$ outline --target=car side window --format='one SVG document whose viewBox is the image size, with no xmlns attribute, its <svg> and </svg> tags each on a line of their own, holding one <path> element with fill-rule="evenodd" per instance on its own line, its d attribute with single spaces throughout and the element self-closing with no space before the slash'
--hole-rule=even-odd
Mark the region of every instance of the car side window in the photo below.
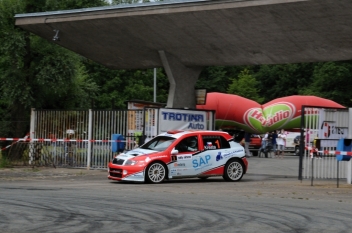
<svg viewBox="0 0 352 233">
<path fill-rule="evenodd" d="M 176 149 L 177 150 L 182 153 L 183 152 L 187 152 L 198 151 L 198 137 L 194 136 L 192 136 L 184 139 L 179 143 L 177 144 Z"/>
<path fill-rule="evenodd" d="M 214 150 L 219 149 L 230 148 L 230 145 L 228 141 L 223 137 L 219 135 L 206 135 L 202 136 L 202 138 L 205 151 L 206 150 Z"/>
</svg>

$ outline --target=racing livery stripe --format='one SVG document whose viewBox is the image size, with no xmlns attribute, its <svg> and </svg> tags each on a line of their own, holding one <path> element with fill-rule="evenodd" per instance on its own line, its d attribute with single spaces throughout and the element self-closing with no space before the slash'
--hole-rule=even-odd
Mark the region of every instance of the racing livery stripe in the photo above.
<svg viewBox="0 0 352 233">
<path fill-rule="evenodd" d="M 218 174 L 222 174 L 224 169 L 224 165 L 225 167 L 224 163 L 223 165 L 221 165 L 217 167 L 210 169 L 202 173 L 203 174 L 214 174 L 214 172 Z"/>
</svg>

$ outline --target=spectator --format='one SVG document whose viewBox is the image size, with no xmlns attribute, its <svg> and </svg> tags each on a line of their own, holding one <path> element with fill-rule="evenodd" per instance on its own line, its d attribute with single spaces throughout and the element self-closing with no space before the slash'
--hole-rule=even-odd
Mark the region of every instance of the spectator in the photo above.
<svg viewBox="0 0 352 233">
<path fill-rule="evenodd" d="M 245 143 L 244 141 L 245 146 L 243 147 L 245 147 L 245 151 L 246 157 L 251 157 L 251 154 L 249 150 L 249 145 L 251 141 L 251 134 L 247 132 L 246 131 L 244 135 L 244 139 Z"/>
<path fill-rule="evenodd" d="M 283 158 L 284 151 L 286 142 L 286 135 L 283 129 L 281 129 L 278 134 L 278 136 L 276 140 L 277 144 L 277 151 L 276 156 L 279 158 Z"/>
<path fill-rule="evenodd" d="M 278 136 L 277 132 L 278 131 L 274 130 L 271 135 L 272 150 L 274 153 L 275 156 L 276 154 L 277 148 L 277 144 L 276 140 Z"/>
<path fill-rule="evenodd" d="M 266 132 L 266 133 L 263 138 L 262 141 L 262 147 L 261 149 L 263 152 L 266 148 L 268 144 L 269 136 L 269 132 Z"/>
</svg>

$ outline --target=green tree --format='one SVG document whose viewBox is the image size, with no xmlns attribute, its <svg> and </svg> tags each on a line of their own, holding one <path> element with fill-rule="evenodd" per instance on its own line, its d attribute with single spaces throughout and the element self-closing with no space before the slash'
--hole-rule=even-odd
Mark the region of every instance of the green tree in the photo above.
<svg viewBox="0 0 352 233">
<path fill-rule="evenodd" d="M 300 91 L 301 94 L 306 95 L 313 95 L 332 100 L 338 103 L 347 107 L 351 107 L 352 95 L 352 81 L 352 61 L 343 61 L 341 62 L 334 62 L 316 63 L 314 67 L 313 77 L 312 82 Z"/>
<path fill-rule="evenodd" d="M 104 0 L 56 0 L 43 0 L 47 3 L 45 4 L 40 5 L 42 6 L 46 5 L 44 9 L 47 11 L 60 10 L 64 10 L 77 9 L 93 7 L 97 7 L 109 5 L 108 1 Z"/>
<path fill-rule="evenodd" d="M 259 96 L 259 91 L 257 87 L 259 83 L 258 82 L 250 73 L 249 69 L 245 69 L 239 74 L 238 79 L 232 79 L 231 78 L 232 82 L 229 86 L 227 93 L 239 95 L 239 96 L 253 100 L 259 103 L 263 102 L 264 98 Z"/>
<path fill-rule="evenodd" d="M 126 101 L 135 99 L 153 102 L 154 96 L 154 69 L 138 70 L 115 70 L 109 69 L 88 59 L 84 59 L 84 64 L 91 79 L 95 81 L 100 88 L 99 95 L 93 99 L 94 105 L 92 107 L 100 109 L 108 109 L 112 108 L 117 109 L 126 109 Z M 169 85 L 168 80 L 162 68 L 158 68 L 157 71 L 157 89 L 156 91 L 157 95 L 156 102 L 166 103 Z"/>
<path fill-rule="evenodd" d="M 112 5 L 123 4 L 130 4 L 139 3 L 144 2 L 142 3 L 149 2 L 151 1 L 149 0 L 112 0 L 111 3 Z"/>
<path fill-rule="evenodd" d="M 295 95 L 299 94 L 299 91 L 304 88 L 311 83 L 314 64 L 312 63 L 300 63 L 296 64 L 266 65 L 261 65 L 257 71 L 253 76 L 259 81 L 259 85 L 260 95 L 264 98 L 264 102 L 268 102 L 274 99 L 287 96 Z"/>
<path fill-rule="evenodd" d="M 196 88 L 203 88 L 207 89 L 207 92 L 219 92 L 226 93 L 228 86 L 231 82 L 230 78 L 234 78 L 237 77 L 240 71 L 240 68 L 236 67 L 215 66 L 211 66 L 209 67 L 205 67 L 201 73 L 196 84 Z"/>
<path fill-rule="evenodd" d="M 81 107 L 85 104 L 72 97 L 81 98 L 86 95 L 83 93 L 88 90 L 90 96 L 94 96 L 98 89 L 92 80 L 86 74 L 84 68 L 80 66 L 80 56 L 34 35 L 15 26 L 14 14 L 45 11 L 49 9 L 54 9 L 58 6 L 47 5 L 57 1 L 33 0 L 0 0 L 0 41 L 1 45 L 0 50 L 0 91 L 2 98 L 1 104 L 2 110 L 0 113 L 4 126 L 2 134 L 16 137 L 20 137 L 28 132 L 30 108 L 56 108 Z M 106 1 L 85 1 L 68 1 L 64 9 L 82 7 L 84 3 L 90 5 L 92 4 L 105 5 Z M 64 7 L 62 0 L 58 7 Z"/>
</svg>

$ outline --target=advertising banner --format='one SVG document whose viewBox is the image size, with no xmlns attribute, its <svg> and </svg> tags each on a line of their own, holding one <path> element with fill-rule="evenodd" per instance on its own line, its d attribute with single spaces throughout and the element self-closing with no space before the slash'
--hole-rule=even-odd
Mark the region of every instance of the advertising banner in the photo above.
<svg viewBox="0 0 352 233">
<path fill-rule="evenodd" d="M 337 140 L 343 138 L 347 138 L 348 136 L 348 128 L 346 127 L 339 127 L 337 126 L 337 122 L 330 119 L 326 119 L 325 115 L 326 115 L 324 110 L 320 110 L 319 119 L 319 130 L 316 136 L 320 139 L 335 139 Z M 338 120 L 340 119 L 335 119 Z"/>
<path fill-rule="evenodd" d="M 339 108 L 345 108 L 342 105 L 330 100 L 314 96 L 303 96 L 297 95 L 279 98 L 262 105 L 254 101 L 237 95 L 213 92 L 215 93 L 207 93 L 206 105 L 197 105 L 197 109 L 216 110 L 216 128 L 239 128 L 254 133 L 263 133 L 281 128 L 286 129 L 299 128 L 301 120 L 301 110 L 303 105 Z M 313 115 L 317 117 L 316 113 L 311 115 Z"/>
<path fill-rule="evenodd" d="M 159 126 L 160 132 L 165 132 L 169 130 L 207 130 L 207 120 L 205 111 L 188 110 L 180 109 L 173 109 L 161 108 L 159 111 Z"/>
</svg>

